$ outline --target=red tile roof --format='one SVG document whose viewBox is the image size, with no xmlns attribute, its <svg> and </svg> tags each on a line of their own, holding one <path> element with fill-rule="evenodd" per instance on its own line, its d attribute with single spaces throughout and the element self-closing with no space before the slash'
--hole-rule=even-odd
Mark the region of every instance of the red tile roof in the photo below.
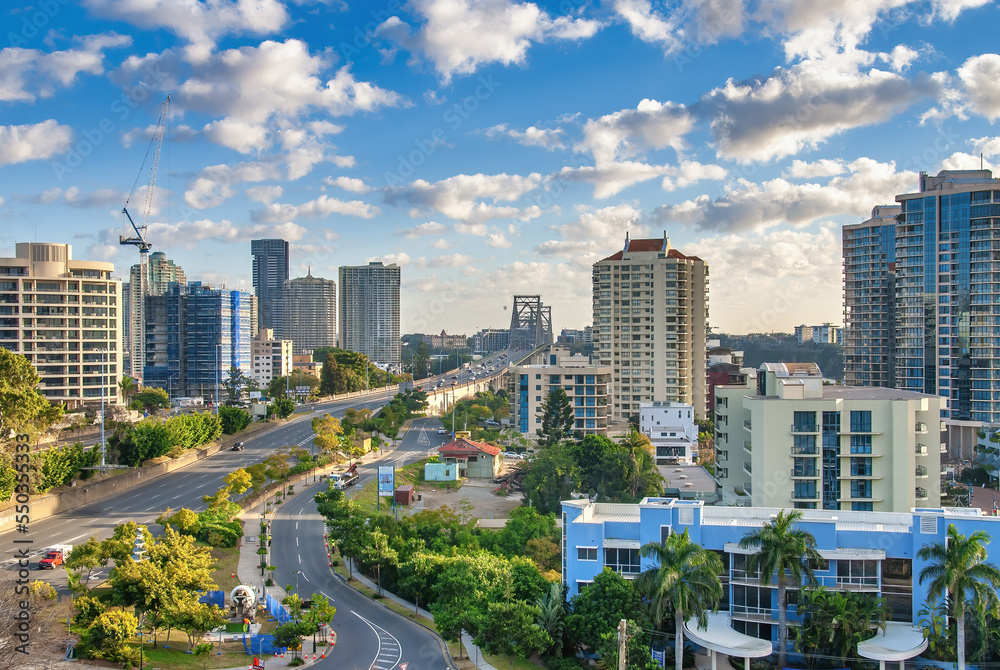
<svg viewBox="0 0 1000 670">
<path fill-rule="evenodd" d="M 475 455 L 479 453 L 484 453 L 495 456 L 501 453 L 501 448 L 488 444 L 474 441 L 467 438 L 459 438 L 451 442 L 443 445 L 437 450 L 443 455 Z"/>
<path fill-rule="evenodd" d="M 661 238 L 653 239 L 630 239 L 628 245 L 628 251 L 648 252 L 655 251 L 662 251 L 666 242 Z M 684 259 L 700 261 L 703 260 L 696 256 L 688 256 L 671 247 L 667 253 L 667 258 Z M 624 251 L 619 251 L 614 254 L 601 260 L 604 261 L 619 261 L 623 259 Z"/>
</svg>

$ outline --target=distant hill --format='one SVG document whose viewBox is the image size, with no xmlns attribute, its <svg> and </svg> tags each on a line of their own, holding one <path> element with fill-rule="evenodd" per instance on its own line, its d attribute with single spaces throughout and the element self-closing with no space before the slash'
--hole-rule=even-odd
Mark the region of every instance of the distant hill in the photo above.
<svg viewBox="0 0 1000 670">
<path fill-rule="evenodd" d="M 810 344 L 797 345 L 793 336 L 782 337 L 736 336 L 718 335 L 722 346 L 744 351 L 744 366 L 757 368 L 763 363 L 779 363 L 816 362 L 827 379 L 842 380 L 844 375 L 843 347 L 835 344 Z"/>
</svg>

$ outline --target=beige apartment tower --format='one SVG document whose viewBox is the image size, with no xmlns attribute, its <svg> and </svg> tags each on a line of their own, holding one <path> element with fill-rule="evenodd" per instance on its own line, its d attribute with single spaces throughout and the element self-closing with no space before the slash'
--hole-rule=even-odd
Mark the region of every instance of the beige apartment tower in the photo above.
<svg viewBox="0 0 1000 670">
<path fill-rule="evenodd" d="M 18 243 L 15 248 L 15 258 L 0 258 L 0 346 L 26 356 L 36 369 L 41 379 L 39 390 L 51 403 L 64 403 L 69 409 L 85 404 L 118 403 L 118 381 L 122 376 L 121 357 L 121 280 L 110 277 L 115 267 L 111 263 L 72 260 L 70 244 Z"/>
<path fill-rule="evenodd" d="M 401 353 L 399 315 L 400 306 L 399 295 L 401 274 L 399 266 L 393 264 L 385 265 L 381 262 L 373 261 L 364 266 L 344 266 L 339 268 L 340 291 L 339 308 L 339 344 L 340 348 L 364 354 L 372 361 L 383 366 L 399 365 Z"/>
<path fill-rule="evenodd" d="M 708 265 L 700 258 L 685 255 L 672 248 L 665 232 L 661 239 L 626 239 L 623 250 L 593 264 L 594 363 L 612 368 L 613 377 L 612 392 L 613 416 L 637 422 L 641 403 L 674 402 L 692 404 L 700 416 L 706 411 L 706 354 L 708 319 Z"/>
<path fill-rule="evenodd" d="M 891 512 L 909 512 L 912 508 L 940 506 L 941 412 L 943 398 L 892 388 L 827 385 L 816 363 L 764 363 L 759 369 L 745 368 L 746 384 L 715 387 L 716 476 L 723 493 L 723 503 L 763 507 Z"/>
</svg>

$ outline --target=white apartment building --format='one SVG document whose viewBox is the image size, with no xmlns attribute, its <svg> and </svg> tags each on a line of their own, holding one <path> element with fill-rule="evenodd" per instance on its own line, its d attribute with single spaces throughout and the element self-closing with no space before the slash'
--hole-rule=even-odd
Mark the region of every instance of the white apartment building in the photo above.
<svg viewBox="0 0 1000 670">
<path fill-rule="evenodd" d="M 592 273 L 593 291 L 594 359 L 599 365 L 611 367 L 613 373 L 612 396 L 612 415 L 637 422 L 642 403 L 656 400 L 694 404 L 702 411 L 706 396 L 706 348 L 708 320 L 708 266 L 699 258 L 685 255 L 672 248 L 665 232 L 661 239 L 626 239 L 622 250 L 594 264 Z"/>
<path fill-rule="evenodd" d="M 944 400 L 936 396 L 882 387 L 852 387 L 827 384 L 815 363 L 763 363 L 757 371 L 746 367 L 747 384 L 715 387 L 716 478 L 723 490 L 723 503 L 735 502 L 767 507 L 892 512 L 907 512 L 916 507 L 936 507 L 940 504 L 941 440 L 940 413 Z"/>
<path fill-rule="evenodd" d="M 16 243 L 15 258 L 0 258 L 0 346 L 25 356 L 34 365 L 41 380 L 39 390 L 51 403 L 63 403 L 69 408 L 104 402 L 119 403 L 118 382 L 122 375 L 120 334 L 122 325 L 121 280 L 112 278 L 113 263 L 72 260 L 70 244 Z"/>
<path fill-rule="evenodd" d="M 515 385 L 515 391 L 512 395 L 512 415 L 520 432 L 526 437 L 535 438 L 540 427 L 545 400 L 551 391 L 561 388 L 565 390 L 573 407 L 575 420 L 575 429 L 583 434 L 608 435 L 610 426 L 610 387 L 612 379 L 610 366 L 593 365 L 587 356 L 571 354 L 569 347 L 551 346 L 549 349 L 535 356 L 531 363 L 510 367 L 510 377 Z"/>
<path fill-rule="evenodd" d="M 382 366 L 399 364 L 401 353 L 399 317 L 400 304 L 399 297 L 401 270 L 396 264 L 385 265 L 381 262 L 373 261 L 364 266 L 344 266 L 339 268 L 340 291 L 339 310 L 339 347 L 361 353 Z"/>
<path fill-rule="evenodd" d="M 265 390 L 273 379 L 288 376 L 293 368 L 293 342 L 289 340 L 276 340 L 273 329 L 263 328 L 258 331 L 257 337 L 251 341 L 251 353 L 252 361 L 249 375 L 257 384 L 260 389 Z"/>
<path fill-rule="evenodd" d="M 656 461 L 657 465 L 676 464 L 694 464 L 696 460 L 696 451 L 698 440 L 698 433 L 693 406 L 689 404 L 666 402 L 641 403 L 639 424 L 640 431 L 648 437 L 655 449 Z"/>
</svg>

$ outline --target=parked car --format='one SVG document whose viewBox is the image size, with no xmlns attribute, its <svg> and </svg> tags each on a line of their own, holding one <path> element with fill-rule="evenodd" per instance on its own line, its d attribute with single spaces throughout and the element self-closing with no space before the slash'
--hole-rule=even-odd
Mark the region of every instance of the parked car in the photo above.
<svg viewBox="0 0 1000 670">
<path fill-rule="evenodd" d="M 518 454 L 514 452 L 508 452 L 503 452 L 502 456 L 506 459 L 511 459 L 515 460 L 518 459 Z"/>
<path fill-rule="evenodd" d="M 245 448 L 244 442 L 237 442 L 231 447 L 231 451 L 243 451 Z"/>
<path fill-rule="evenodd" d="M 437 434 L 440 435 L 446 435 L 447 433 L 446 429 L 442 427 L 437 429 Z"/>
</svg>

